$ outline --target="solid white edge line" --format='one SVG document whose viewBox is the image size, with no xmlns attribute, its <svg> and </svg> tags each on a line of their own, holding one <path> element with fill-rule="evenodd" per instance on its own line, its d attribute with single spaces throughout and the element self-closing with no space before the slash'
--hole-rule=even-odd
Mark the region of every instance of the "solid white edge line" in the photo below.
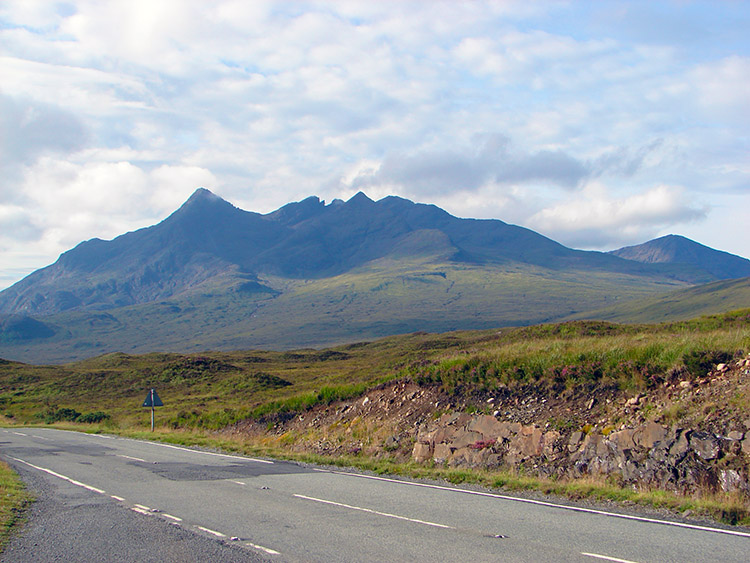
<svg viewBox="0 0 750 563">
<path fill-rule="evenodd" d="M 131 438 L 110 436 L 99 434 L 81 432 L 73 430 L 48 429 L 59 432 L 69 432 L 81 435 L 89 436 L 107 439 L 115 439 L 128 440 L 140 443 L 145 443 L 184 451 L 192 453 L 196 453 L 246 461 L 268 464 L 274 464 L 274 461 L 248 457 L 197 450 L 165 443 L 146 440 L 139 440 Z M 20 435 L 26 436 L 27 435 L 18 433 Z"/>
<path fill-rule="evenodd" d="M 67 478 L 68 481 L 73 484 L 100 494 L 105 494 L 105 491 L 70 478 Z"/>
<path fill-rule="evenodd" d="M 281 553 L 272 549 L 255 544 L 248 541 L 247 542 L 246 540 L 245 545 L 249 546 L 258 550 L 260 550 L 272 555 L 278 555 Z"/>
<path fill-rule="evenodd" d="M 378 511 L 371 509 L 359 507 L 337 502 L 298 494 L 293 494 L 294 497 L 346 508 L 378 515 L 412 522 L 445 529 L 456 529 L 452 526 L 446 525 L 407 517 Z"/>
<path fill-rule="evenodd" d="M 196 453 L 241 460 L 244 461 L 249 461 L 268 464 L 274 464 L 273 461 L 247 457 L 238 456 L 192 449 L 158 442 L 148 441 L 142 441 L 145 443 L 175 449 L 192 453 Z"/>
<path fill-rule="evenodd" d="M 66 481 L 70 482 L 72 484 L 100 494 L 105 494 L 105 491 L 89 485 L 80 482 L 58 473 L 52 470 L 38 466 L 37 466 L 19 458 L 12 457 L 10 458 L 25 464 L 33 468 L 59 478 Z"/>
<path fill-rule="evenodd" d="M 151 509 L 150 507 L 139 504 L 135 504 L 133 505 L 139 508 L 147 511 L 151 511 Z"/>
<path fill-rule="evenodd" d="M 202 526 L 196 526 L 196 528 L 213 535 L 224 538 L 227 537 L 225 534 L 210 529 Z"/>
<path fill-rule="evenodd" d="M 750 538 L 750 533 L 678 522 L 662 520 L 645 517 L 609 512 L 601 510 L 558 504 L 545 501 L 516 497 L 494 493 L 483 492 L 425 483 L 420 483 L 376 476 L 324 469 L 315 469 L 318 471 L 401 484 L 412 486 L 422 487 L 500 499 L 585 513 L 613 517 L 623 519 L 703 531 Z"/>
<path fill-rule="evenodd" d="M 590 553 L 582 552 L 582 555 L 594 558 L 610 561 L 617 563 L 637 563 L 633 561 L 617 558 L 599 554 Z"/>
<path fill-rule="evenodd" d="M 131 507 L 131 510 L 136 512 L 142 514 L 150 516 L 152 514 L 148 511 L 137 507 Z"/>
</svg>

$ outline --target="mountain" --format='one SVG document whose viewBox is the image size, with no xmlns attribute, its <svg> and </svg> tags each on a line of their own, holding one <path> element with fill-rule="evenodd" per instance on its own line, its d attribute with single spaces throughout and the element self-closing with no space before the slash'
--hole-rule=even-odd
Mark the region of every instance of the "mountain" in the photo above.
<svg viewBox="0 0 750 563">
<path fill-rule="evenodd" d="M 266 214 L 243 211 L 201 187 L 163 222 L 109 240 L 91 239 L 62 254 L 54 264 L 33 273 L 0 294 L 0 357 L 25 361 L 59 362 L 115 351 L 135 352 L 321 346 L 416 331 L 447 331 L 545 322 L 635 299 L 643 299 L 722 278 L 722 270 L 708 271 L 698 263 L 646 263 L 606 253 L 573 250 L 528 229 L 495 220 L 458 219 L 438 207 L 391 196 L 374 202 L 361 192 L 345 202 L 338 200 L 328 204 L 313 196 Z"/>
<path fill-rule="evenodd" d="M 732 279 L 750 276 L 750 260 L 725 252 L 713 249 L 679 235 L 668 235 L 639 245 L 626 247 L 611 251 L 612 255 L 642 263 L 684 265 L 698 267 L 708 272 L 717 279 Z"/>
<path fill-rule="evenodd" d="M 37 271 L 0 294 L 0 314 L 48 315 L 70 310 L 101 310 L 156 301 L 218 288 L 255 292 L 275 293 L 259 276 L 276 276 L 289 279 L 319 279 L 340 275 L 387 256 L 430 257 L 466 264 L 506 264 L 514 262 L 560 270 L 571 268 L 651 276 L 667 272 L 664 268 L 644 266 L 601 253 L 572 250 L 530 230 L 495 220 L 459 219 L 434 206 L 415 203 L 393 196 L 374 202 L 361 192 L 346 202 L 327 205 L 315 196 L 287 205 L 267 216 L 241 210 L 201 187 L 177 211 L 157 225 L 122 235 L 111 241 L 91 239 L 62 254 L 56 263 Z M 698 268 L 667 270 L 672 278 L 688 282 L 716 280 Z"/>
</svg>

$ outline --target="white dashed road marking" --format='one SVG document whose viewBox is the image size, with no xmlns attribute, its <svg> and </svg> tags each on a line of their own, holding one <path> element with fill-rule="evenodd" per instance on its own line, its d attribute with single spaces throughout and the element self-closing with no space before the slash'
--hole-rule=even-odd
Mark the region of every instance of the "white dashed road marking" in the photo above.
<svg viewBox="0 0 750 563">
<path fill-rule="evenodd" d="M 596 558 L 617 563 L 636 563 L 636 562 L 628 560 L 617 558 L 599 554 L 589 553 L 582 552 L 582 555 L 594 558 Z"/>
<path fill-rule="evenodd" d="M 245 545 L 272 555 L 278 555 L 281 553 L 272 549 L 248 542 L 245 542 Z"/>
<path fill-rule="evenodd" d="M 305 495 L 294 494 L 293 496 L 298 498 L 341 507 L 364 512 L 411 522 L 447 529 L 456 529 L 452 526 L 426 521 L 407 517 L 378 511 L 366 508 L 349 505 L 328 500 L 305 496 Z"/>
<path fill-rule="evenodd" d="M 201 530 L 207 533 L 211 534 L 215 536 L 224 538 L 227 537 L 225 534 L 210 529 L 202 526 L 196 526 L 196 528 Z"/>
<path fill-rule="evenodd" d="M 139 458 L 122 454 L 116 454 L 117 457 L 121 457 L 127 459 L 129 459 L 135 461 L 142 462 L 146 463 L 146 460 Z"/>
</svg>

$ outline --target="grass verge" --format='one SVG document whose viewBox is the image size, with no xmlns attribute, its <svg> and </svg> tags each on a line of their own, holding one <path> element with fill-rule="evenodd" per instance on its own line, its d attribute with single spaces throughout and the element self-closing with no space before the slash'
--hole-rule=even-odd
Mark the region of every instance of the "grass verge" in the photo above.
<svg viewBox="0 0 750 563">
<path fill-rule="evenodd" d="M 32 495 L 26 490 L 25 486 L 17 474 L 5 462 L 0 462 L 0 552 L 4 548 L 10 536 L 12 530 L 23 518 L 25 508 L 33 499 Z"/>
</svg>

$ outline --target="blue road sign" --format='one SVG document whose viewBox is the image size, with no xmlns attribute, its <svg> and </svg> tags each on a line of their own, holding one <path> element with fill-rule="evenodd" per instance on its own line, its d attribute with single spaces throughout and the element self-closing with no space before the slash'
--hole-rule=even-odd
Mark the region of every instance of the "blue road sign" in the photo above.
<svg viewBox="0 0 750 563">
<path fill-rule="evenodd" d="M 163 406 L 163 403 L 154 389 L 151 389 L 143 403 L 142 407 L 159 407 Z"/>
</svg>

